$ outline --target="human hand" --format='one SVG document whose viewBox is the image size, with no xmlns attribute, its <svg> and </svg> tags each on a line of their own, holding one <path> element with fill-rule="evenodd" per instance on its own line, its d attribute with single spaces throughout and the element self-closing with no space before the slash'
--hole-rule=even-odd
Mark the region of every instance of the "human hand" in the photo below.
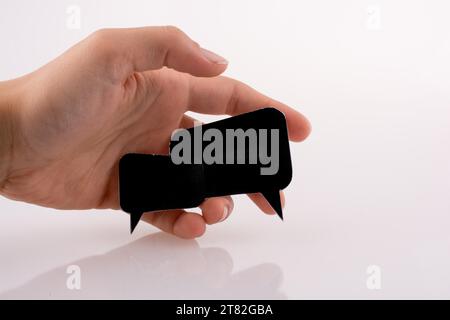
<svg viewBox="0 0 450 320">
<path fill-rule="evenodd" d="M 195 121 L 184 114 L 188 111 L 219 115 L 224 114 L 235 115 L 270 106 L 280 109 L 287 117 L 290 139 L 294 141 L 303 141 L 310 132 L 309 123 L 302 115 L 285 105 L 261 94 L 235 80 L 218 76 L 226 70 L 227 63 L 224 59 L 200 47 L 175 27 L 147 27 L 135 29 L 110 29 L 98 31 L 37 71 L 15 80 L 0 83 L 0 92 L 8 92 L 7 101 L 1 109 L 9 111 L 10 130 L 2 136 L 13 137 L 5 145 L 10 145 L 4 165 L 4 179 L 0 181 L 0 194 L 12 199 L 58 209 L 118 209 L 118 162 L 122 156 L 128 153 L 167 154 L 171 134 L 175 129 L 192 127 Z M 231 196 L 206 200 L 201 207 L 202 215 L 181 210 L 145 215 L 143 219 L 164 231 L 183 238 L 193 238 L 203 235 L 207 224 L 213 224 L 225 220 L 234 208 Z M 275 212 L 261 195 L 249 195 L 266 214 Z"/>
</svg>

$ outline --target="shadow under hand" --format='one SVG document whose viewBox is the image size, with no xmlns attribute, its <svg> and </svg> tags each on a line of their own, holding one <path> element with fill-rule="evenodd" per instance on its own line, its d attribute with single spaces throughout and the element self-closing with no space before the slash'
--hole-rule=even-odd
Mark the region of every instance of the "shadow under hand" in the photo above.
<svg viewBox="0 0 450 320">
<path fill-rule="evenodd" d="M 233 261 L 229 253 L 221 248 L 200 248 L 198 242 L 180 240 L 162 233 L 157 233 L 143 238 L 102 255 L 90 257 L 52 270 L 41 275 L 21 286 L 0 295 L 0 299 L 282 299 L 286 297 L 279 292 L 282 281 L 282 269 L 276 264 L 262 264 L 233 274 Z M 67 285 L 67 280 L 71 275 L 67 273 L 67 266 L 79 266 L 81 290 L 70 290 Z"/>
</svg>

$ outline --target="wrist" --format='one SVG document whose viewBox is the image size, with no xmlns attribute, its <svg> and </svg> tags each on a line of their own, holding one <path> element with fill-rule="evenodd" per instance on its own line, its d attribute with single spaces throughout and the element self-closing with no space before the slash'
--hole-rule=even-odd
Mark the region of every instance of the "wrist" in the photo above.
<svg viewBox="0 0 450 320">
<path fill-rule="evenodd" d="M 9 177 L 11 171 L 14 146 L 14 141 L 16 128 L 16 117 L 18 106 L 13 82 L 7 81 L 9 82 L 0 82 L 0 195 Z"/>
</svg>

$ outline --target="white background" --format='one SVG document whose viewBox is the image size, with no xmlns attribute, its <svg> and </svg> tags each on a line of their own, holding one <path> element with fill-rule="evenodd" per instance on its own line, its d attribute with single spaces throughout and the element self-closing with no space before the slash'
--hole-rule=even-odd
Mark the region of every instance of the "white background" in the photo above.
<svg viewBox="0 0 450 320">
<path fill-rule="evenodd" d="M 307 142 L 292 146 L 295 175 L 292 185 L 286 190 L 288 203 L 285 212 L 285 222 L 263 215 L 246 197 L 237 197 L 234 215 L 225 223 L 210 227 L 204 237 L 196 241 L 182 241 L 159 233 L 153 227 L 142 224 L 130 238 L 128 216 L 117 211 L 61 212 L 0 199 L 0 297 L 9 298 L 257 298 L 450 298 L 450 36 L 450 4 L 447 0 L 235 1 L 56 1 L 2 0 L 0 6 L 0 80 L 10 79 L 38 68 L 98 28 L 176 24 L 203 46 L 221 54 L 231 61 L 227 75 L 245 81 L 259 90 L 300 110 L 311 119 L 315 131 Z M 76 292 L 66 288 L 67 268 L 71 264 L 81 266 L 82 289 Z M 81 8 L 81 29 L 67 29 L 67 8 L 73 3 Z M 372 265 L 380 266 L 381 290 L 369 290 L 367 268 Z"/>
</svg>

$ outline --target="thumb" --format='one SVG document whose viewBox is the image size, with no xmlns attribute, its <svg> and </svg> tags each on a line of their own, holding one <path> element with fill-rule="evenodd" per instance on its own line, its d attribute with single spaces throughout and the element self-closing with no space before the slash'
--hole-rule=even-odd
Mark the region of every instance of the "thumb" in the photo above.
<svg viewBox="0 0 450 320">
<path fill-rule="evenodd" d="M 226 69 L 228 65 L 228 61 L 222 57 L 202 47 L 191 39 L 183 32 L 175 27 L 169 26 L 167 27 L 149 27 L 125 29 L 105 29 L 96 32 L 94 38 L 101 42 L 97 47 L 107 48 L 108 54 L 125 57 L 130 63 L 129 70 L 123 70 L 128 73 L 160 69 L 163 67 L 168 67 L 178 71 L 201 77 L 213 77 L 222 74 Z"/>
</svg>

